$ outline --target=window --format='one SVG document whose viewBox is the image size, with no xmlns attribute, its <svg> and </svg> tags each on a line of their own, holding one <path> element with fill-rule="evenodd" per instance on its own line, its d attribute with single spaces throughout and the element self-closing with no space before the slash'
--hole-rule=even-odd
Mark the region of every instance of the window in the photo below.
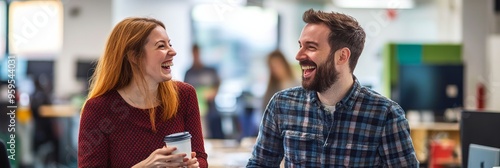
<svg viewBox="0 0 500 168">
<path fill-rule="evenodd" d="M 61 51 L 62 46 L 63 24 L 63 12 L 62 3 L 59 1 L 14 1 L 10 4 L 9 11 L 9 53 L 20 56 L 31 58 L 49 57 L 50 58 Z"/>
<path fill-rule="evenodd" d="M 220 91 L 229 91 L 238 94 L 245 90 L 250 90 L 253 88 L 266 85 L 266 79 L 262 78 L 262 74 L 267 74 L 267 65 L 265 60 L 267 55 L 278 47 L 278 13 L 274 10 L 251 6 L 242 6 L 223 4 L 200 4 L 193 7 L 192 14 L 194 42 L 198 43 L 202 49 L 201 56 L 202 62 L 207 65 L 216 68 L 222 80 Z M 264 93 L 253 93 L 257 95 L 261 95 Z"/>
</svg>

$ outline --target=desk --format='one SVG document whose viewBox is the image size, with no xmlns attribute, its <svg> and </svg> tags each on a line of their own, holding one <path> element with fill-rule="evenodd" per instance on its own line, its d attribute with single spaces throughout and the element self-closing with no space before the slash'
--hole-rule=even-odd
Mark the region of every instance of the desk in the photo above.
<svg viewBox="0 0 500 168">
<path fill-rule="evenodd" d="M 409 123 L 411 132 L 411 136 L 417 157 L 419 162 L 423 163 L 428 161 L 429 151 L 429 143 L 432 139 L 445 133 L 449 139 L 453 140 L 456 146 L 460 148 L 460 138 L 459 123 L 436 123 Z M 454 162 L 459 162 L 458 160 Z"/>
<path fill-rule="evenodd" d="M 46 118 L 50 119 L 54 122 L 56 129 L 56 134 L 59 139 L 59 144 L 58 148 L 54 148 L 59 150 L 59 157 L 57 161 L 62 164 L 66 165 L 70 165 L 76 163 L 77 153 L 77 146 L 79 119 L 79 108 L 71 104 L 58 104 L 56 105 L 43 105 L 39 107 L 40 116 Z"/>
<path fill-rule="evenodd" d="M 76 115 L 77 113 L 77 108 L 72 105 L 43 105 L 39 107 L 39 109 L 40 115 L 43 117 L 72 117 Z"/>
<path fill-rule="evenodd" d="M 235 140 L 205 139 L 205 148 L 208 155 L 208 162 L 210 167 L 218 168 L 229 167 L 245 167 L 246 164 L 251 155 L 256 139 L 254 138 L 245 138 L 239 143 Z M 459 123 L 410 123 L 411 135 L 417 158 L 422 163 L 426 163 L 428 160 L 429 152 L 428 145 L 431 139 L 439 134 L 444 132 L 449 136 L 447 137 L 455 142 L 458 148 L 460 145 L 460 138 Z M 452 164 L 456 164 L 460 160 L 446 161 L 440 161 L 438 162 L 445 164 L 451 163 Z"/>
<path fill-rule="evenodd" d="M 245 138 L 240 143 L 235 140 L 209 139 L 205 139 L 205 149 L 208 155 L 208 163 L 210 168 L 215 168 L 238 167 L 245 167 L 251 155 L 255 141 L 255 138 Z"/>
</svg>

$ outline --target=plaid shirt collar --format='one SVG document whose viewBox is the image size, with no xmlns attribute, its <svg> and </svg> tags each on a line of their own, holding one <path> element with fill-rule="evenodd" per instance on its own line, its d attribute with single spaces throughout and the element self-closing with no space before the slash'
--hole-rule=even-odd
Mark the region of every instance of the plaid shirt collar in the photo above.
<svg viewBox="0 0 500 168">
<path fill-rule="evenodd" d="M 360 93 L 360 88 L 361 86 L 357 78 L 353 75 L 354 83 L 347 95 L 339 101 L 336 105 L 337 107 L 342 106 L 347 110 L 352 110 L 354 106 L 355 102 L 355 101 L 358 97 Z M 308 97 L 311 99 L 311 102 L 313 105 L 320 106 L 322 105 L 321 101 L 319 100 L 318 93 L 315 91 L 307 90 Z"/>
</svg>

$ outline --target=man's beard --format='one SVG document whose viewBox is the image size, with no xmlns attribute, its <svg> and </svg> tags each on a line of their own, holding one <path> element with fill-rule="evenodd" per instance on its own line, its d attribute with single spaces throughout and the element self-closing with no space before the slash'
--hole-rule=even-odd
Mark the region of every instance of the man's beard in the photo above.
<svg viewBox="0 0 500 168">
<path fill-rule="evenodd" d="M 319 92 L 323 92 L 330 88 L 334 83 L 338 81 L 339 77 L 339 73 L 335 68 L 335 64 L 333 60 L 329 58 L 326 62 L 316 67 L 316 73 L 313 78 L 314 79 L 309 79 L 309 82 L 304 79 L 303 74 L 302 77 L 302 85 L 304 89 Z"/>
</svg>

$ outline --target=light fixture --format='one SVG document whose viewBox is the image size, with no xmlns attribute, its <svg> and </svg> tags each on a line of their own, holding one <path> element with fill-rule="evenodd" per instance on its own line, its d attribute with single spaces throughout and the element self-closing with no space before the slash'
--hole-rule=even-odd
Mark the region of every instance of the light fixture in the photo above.
<svg viewBox="0 0 500 168">
<path fill-rule="evenodd" d="M 373 8 L 392 9 L 406 9 L 413 8 L 415 4 L 414 0 L 332 0 L 334 5 L 341 8 Z"/>
</svg>

